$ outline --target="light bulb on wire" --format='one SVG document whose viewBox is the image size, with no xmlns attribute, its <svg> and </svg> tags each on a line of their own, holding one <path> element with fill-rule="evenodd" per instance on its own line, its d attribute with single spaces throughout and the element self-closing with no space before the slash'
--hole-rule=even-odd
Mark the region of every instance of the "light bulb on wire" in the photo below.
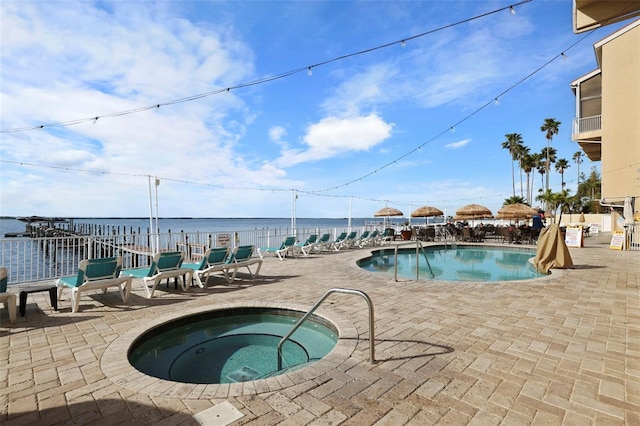
<svg viewBox="0 0 640 426">
<path fill-rule="evenodd" d="M 512 6 L 510 6 L 510 13 L 513 15 L 517 14 L 516 13 L 515 8 Z"/>
<path fill-rule="evenodd" d="M 308 76 L 311 76 L 312 75 L 312 71 L 311 67 L 308 67 Z"/>
</svg>

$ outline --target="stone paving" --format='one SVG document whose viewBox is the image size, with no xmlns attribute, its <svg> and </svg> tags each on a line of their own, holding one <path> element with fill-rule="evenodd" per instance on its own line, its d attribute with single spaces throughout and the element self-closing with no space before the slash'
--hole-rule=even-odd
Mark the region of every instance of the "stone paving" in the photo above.
<svg viewBox="0 0 640 426">
<path fill-rule="evenodd" d="M 252 281 L 245 275 L 238 285 L 222 285 L 219 280 L 207 289 L 192 288 L 186 293 L 163 287 L 152 300 L 144 298 L 140 284 L 135 282 L 129 304 L 123 305 L 116 290 L 82 297 L 80 313 L 72 314 L 68 300 L 61 300 L 58 313 L 51 308 L 46 292 L 29 295 L 26 316 L 9 325 L 7 309 L 0 314 L 0 421 L 1 425 L 112 424 L 197 425 L 194 415 L 227 401 L 244 415 L 232 425 L 428 425 L 432 424 L 511 425 L 640 425 L 640 252 L 609 250 L 609 234 L 586 238 L 586 247 L 570 249 L 575 266 L 569 270 L 556 270 L 544 279 L 490 284 L 400 281 L 362 271 L 354 260 L 367 254 L 365 249 L 287 259 L 265 258 L 260 277 Z M 326 359 L 297 372 L 265 380 L 227 385 L 195 385 L 171 383 L 139 374 L 126 362 L 126 349 L 140 331 L 179 315 L 230 306 L 270 306 L 309 309 L 330 287 L 358 289 L 370 295 L 375 308 L 375 364 L 369 363 L 369 335 L 367 303 L 356 295 L 332 294 L 317 312 L 337 324 L 342 336 L 337 348 Z"/>
</svg>

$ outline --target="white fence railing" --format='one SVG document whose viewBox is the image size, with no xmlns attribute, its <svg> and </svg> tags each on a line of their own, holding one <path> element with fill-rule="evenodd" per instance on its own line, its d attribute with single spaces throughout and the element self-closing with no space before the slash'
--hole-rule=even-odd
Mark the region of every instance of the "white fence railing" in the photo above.
<svg viewBox="0 0 640 426">
<path fill-rule="evenodd" d="M 632 225 L 626 225 L 626 230 L 627 238 L 626 249 L 631 250 L 640 251 L 640 224 L 636 224 Z"/>
<path fill-rule="evenodd" d="M 602 126 L 601 121 L 601 114 L 596 116 L 578 118 L 574 119 L 574 127 L 573 132 L 574 134 L 586 132 L 593 131 L 601 130 Z"/>
<path fill-rule="evenodd" d="M 187 261 L 199 261 L 206 249 L 221 246 L 255 245 L 257 247 L 278 247 L 287 236 L 294 235 L 303 243 L 309 235 L 329 233 L 333 241 L 338 234 L 348 230 L 344 228 L 267 228 L 244 231 L 226 231 L 163 233 L 159 234 L 135 233 L 106 235 L 90 235 L 59 237 L 21 238 L 8 238 L 0 239 L 0 252 L 1 266 L 7 267 L 9 274 L 8 284 L 14 284 L 57 279 L 58 277 L 76 274 L 79 262 L 84 259 L 112 256 L 123 256 L 123 268 L 145 267 L 149 265 L 152 254 L 152 247 L 158 247 L 157 251 L 184 251 L 187 255 Z M 361 227 L 353 227 L 359 234 L 370 227 L 366 225 Z"/>
</svg>

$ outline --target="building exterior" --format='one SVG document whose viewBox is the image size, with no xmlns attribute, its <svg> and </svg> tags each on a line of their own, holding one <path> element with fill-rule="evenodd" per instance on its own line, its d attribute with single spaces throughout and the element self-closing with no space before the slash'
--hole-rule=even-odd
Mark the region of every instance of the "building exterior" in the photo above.
<svg viewBox="0 0 640 426">
<path fill-rule="evenodd" d="M 635 17 L 640 15 L 640 1 L 636 0 L 573 0 L 573 29 L 575 33 L 579 33 L 591 30 L 606 25 L 611 24 Z"/>
<path fill-rule="evenodd" d="M 576 116 L 572 131 L 572 139 L 578 143 L 588 158 L 593 161 L 601 161 L 602 205 L 621 208 L 616 210 L 621 213 L 625 201 L 631 196 L 632 208 L 637 213 L 640 209 L 640 18 L 611 34 L 594 44 L 595 54 L 598 68 L 572 82 L 571 87 L 576 97 Z M 574 31 L 579 32 L 628 18 L 630 13 L 625 14 L 625 18 L 617 19 L 612 13 L 610 5 L 630 4 L 625 11 L 629 12 L 631 6 L 636 7 L 632 11 L 637 15 L 640 8 L 640 1 L 630 2 L 616 2 L 585 0 L 574 0 Z M 587 7 L 591 14 L 580 12 L 580 6 Z M 601 12 L 599 19 L 595 11 Z"/>
</svg>

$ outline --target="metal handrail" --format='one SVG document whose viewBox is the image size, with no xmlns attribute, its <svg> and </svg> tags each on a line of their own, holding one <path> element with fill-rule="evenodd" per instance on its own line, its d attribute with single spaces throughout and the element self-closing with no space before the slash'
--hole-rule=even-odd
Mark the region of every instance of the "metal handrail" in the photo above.
<svg viewBox="0 0 640 426">
<path fill-rule="evenodd" d="M 374 311 L 373 304 L 369 296 L 365 293 L 359 290 L 338 288 L 332 288 L 325 293 L 313 306 L 294 326 L 280 341 L 277 346 L 278 360 L 278 370 L 282 370 L 282 353 L 281 355 L 282 346 L 302 324 L 322 303 L 331 293 L 340 293 L 358 295 L 362 296 L 366 301 L 368 305 L 369 315 L 369 326 L 370 348 L 370 363 L 375 363 L 374 323 Z"/>
<path fill-rule="evenodd" d="M 424 256 L 431 274 L 432 278 L 435 278 L 435 275 L 433 271 L 421 240 L 416 240 L 416 280 L 420 279 L 419 278 L 419 250 L 421 250 Z M 398 256 L 398 249 L 401 244 L 396 244 L 394 251 L 394 280 L 398 282 L 398 264 L 397 260 Z"/>
</svg>

